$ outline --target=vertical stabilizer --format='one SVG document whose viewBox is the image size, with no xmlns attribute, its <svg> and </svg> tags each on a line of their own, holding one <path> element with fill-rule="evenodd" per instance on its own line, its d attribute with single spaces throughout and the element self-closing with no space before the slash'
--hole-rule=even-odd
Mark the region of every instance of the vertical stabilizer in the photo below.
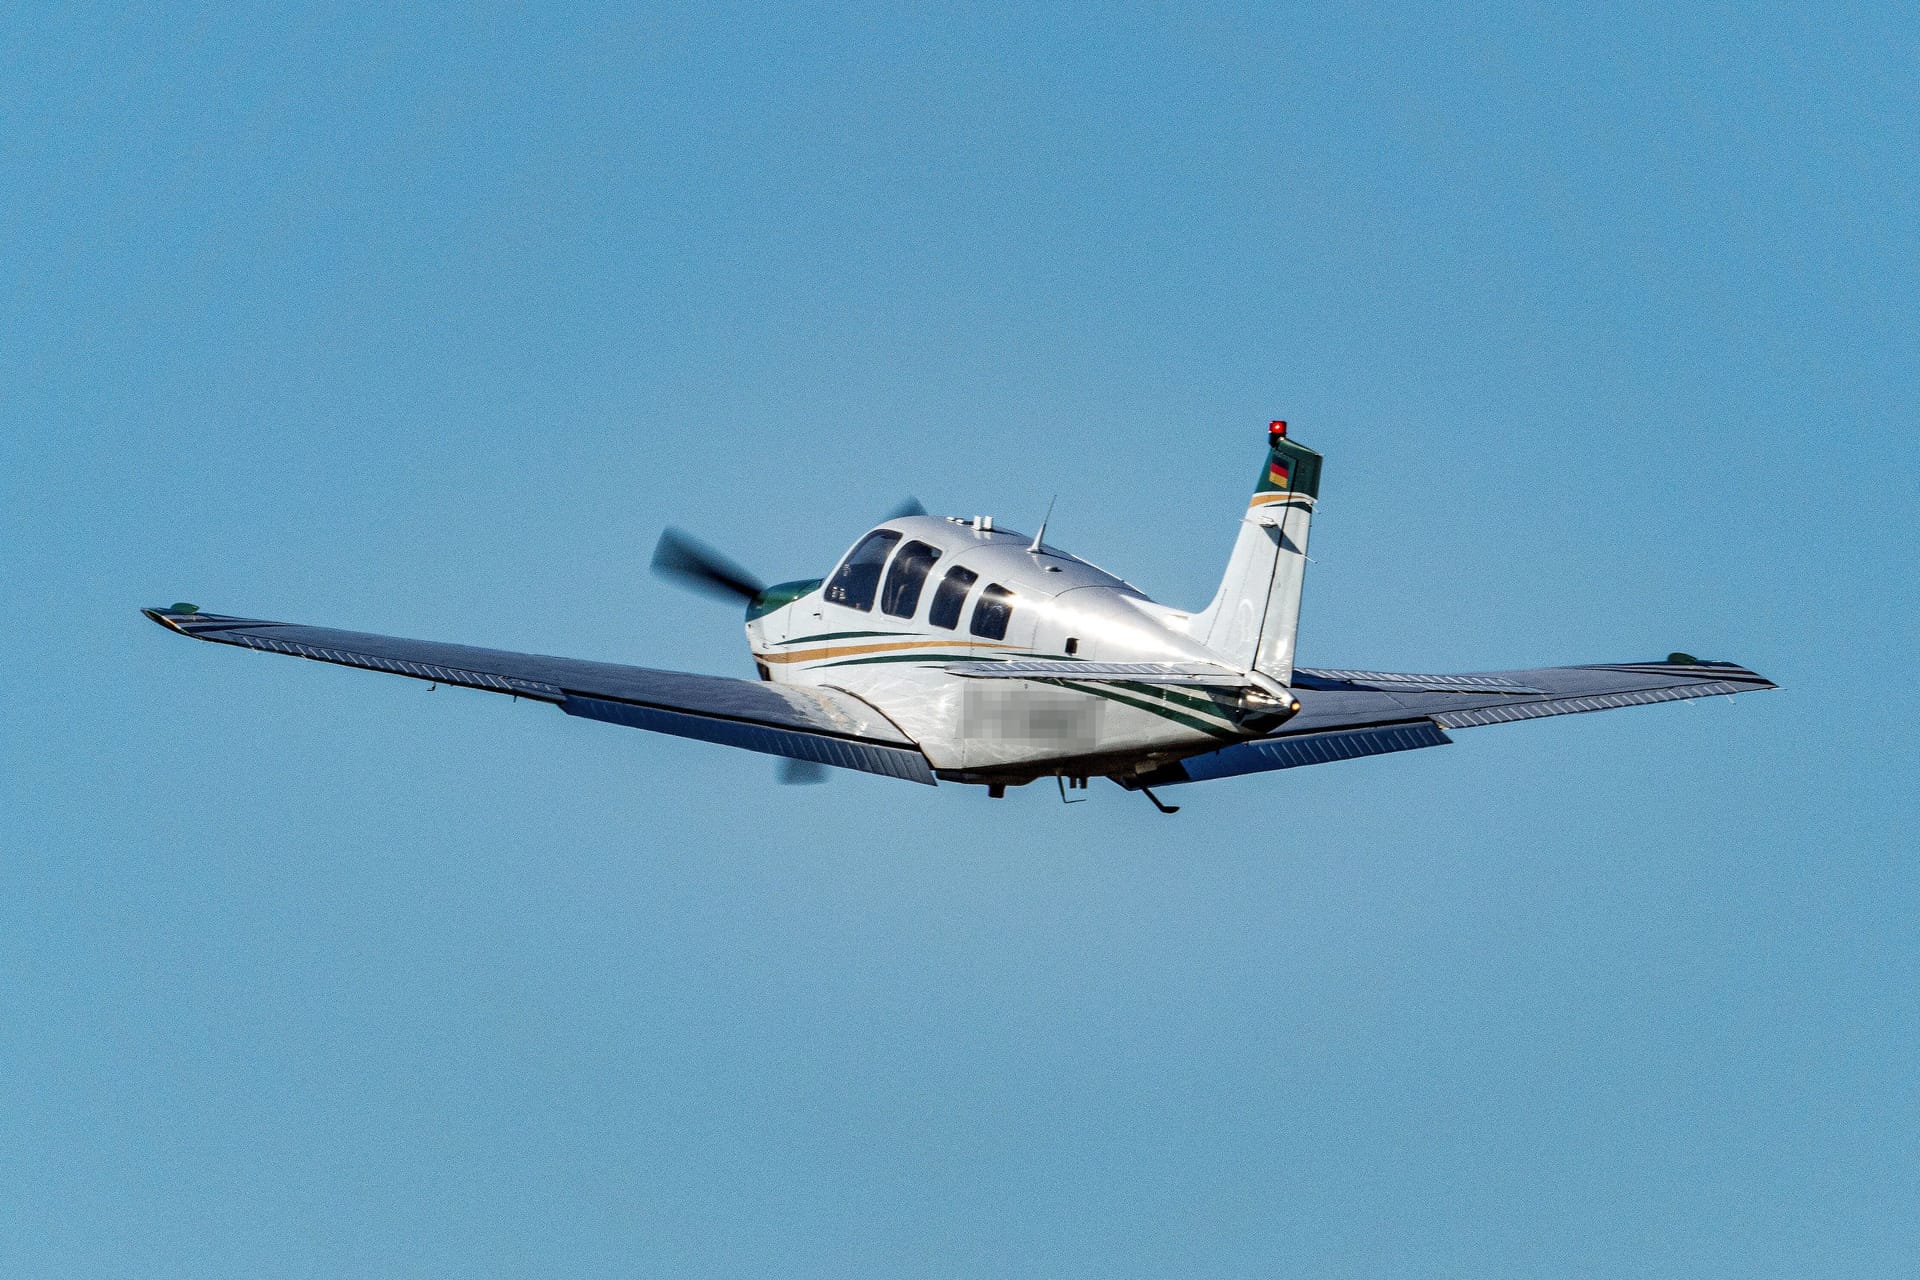
<svg viewBox="0 0 1920 1280">
<path fill-rule="evenodd" d="M 1274 422 L 1269 429 L 1269 446 L 1258 484 L 1242 521 L 1221 585 L 1211 605 L 1191 620 L 1192 634 L 1230 663 L 1261 672 L 1284 683 L 1291 683 L 1310 521 L 1318 493 L 1322 456 L 1287 439 L 1285 422 Z"/>
</svg>

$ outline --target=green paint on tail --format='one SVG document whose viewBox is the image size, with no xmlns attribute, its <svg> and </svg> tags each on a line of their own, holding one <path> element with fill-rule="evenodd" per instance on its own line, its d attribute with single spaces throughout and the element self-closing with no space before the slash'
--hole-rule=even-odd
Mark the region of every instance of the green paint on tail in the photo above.
<svg viewBox="0 0 1920 1280">
<path fill-rule="evenodd" d="M 1271 441 L 1268 457 L 1263 467 L 1255 493 L 1287 492 L 1317 499 L 1323 456 L 1284 437 L 1274 437 Z"/>
</svg>

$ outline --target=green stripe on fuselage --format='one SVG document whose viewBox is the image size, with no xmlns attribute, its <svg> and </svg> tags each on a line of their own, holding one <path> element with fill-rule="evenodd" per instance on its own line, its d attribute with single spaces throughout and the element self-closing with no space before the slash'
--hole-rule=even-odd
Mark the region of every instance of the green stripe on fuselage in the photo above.
<svg viewBox="0 0 1920 1280">
<path fill-rule="evenodd" d="M 1214 700 L 1179 689 L 1144 682 L 1116 681 L 1116 686 L 1139 694 L 1182 706 L 1199 713 L 1216 717 L 1230 726 L 1234 723 L 1228 714 Z"/>
<path fill-rule="evenodd" d="M 887 662 L 947 663 L 952 662 L 1000 662 L 1004 661 L 1049 660 L 1074 661 L 1066 656 L 1026 653 L 988 653 L 972 652 L 950 653 L 930 653 L 923 650 L 910 653 L 820 661 L 800 669 L 816 669 L 827 666 L 840 666 Z M 914 639 L 938 639 L 930 636 L 909 636 Z M 905 633 L 882 633 L 891 635 Z"/>
<path fill-rule="evenodd" d="M 906 633 L 882 631 L 847 631 L 799 637 L 776 642 L 782 645 L 795 645 L 845 639 L 891 638 L 904 640 L 922 638 L 914 633 Z"/>
<path fill-rule="evenodd" d="M 827 661 L 806 669 L 885 663 L 939 663 L 974 660 L 976 655 L 962 654 L 930 654 L 923 652 L 879 655 Z"/>
<path fill-rule="evenodd" d="M 1112 688 L 1062 680 L 1057 682 L 1063 687 L 1109 699 L 1161 717 L 1217 738 L 1230 740 L 1244 736 L 1224 729 L 1160 705 L 1117 692 Z"/>
</svg>

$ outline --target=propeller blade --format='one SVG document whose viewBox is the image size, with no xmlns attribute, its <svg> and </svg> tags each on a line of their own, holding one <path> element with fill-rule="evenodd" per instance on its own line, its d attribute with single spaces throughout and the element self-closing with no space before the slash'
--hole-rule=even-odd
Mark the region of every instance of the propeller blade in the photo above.
<svg viewBox="0 0 1920 1280">
<path fill-rule="evenodd" d="M 779 760 L 778 780 L 781 785 L 815 785 L 828 781 L 828 767 L 813 761 L 784 757 Z"/>
<path fill-rule="evenodd" d="M 661 535 L 650 565 L 656 573 L 674 580 L 687 589 L 718 598 L 753 599 L 766 585 L 750 572 L 727 557 L 681 530 L 669 526 Z"/>
<path fill-rule="evenodd" d="M 884 520 L 891 520 L 914 516 L 923 516 L 929 513 L 917 497 L 910 495 L 886 516 Z"/>
</svg>

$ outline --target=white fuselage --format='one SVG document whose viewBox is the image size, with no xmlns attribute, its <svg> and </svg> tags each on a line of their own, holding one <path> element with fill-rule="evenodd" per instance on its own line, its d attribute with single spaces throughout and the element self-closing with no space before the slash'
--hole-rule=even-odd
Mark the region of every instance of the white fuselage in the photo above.
<svg viewBox="0 0 1920 1280">
<path fill-rule="evenodd" d="M 1231 698 L 1199 689 L 966 678 L 944 670 L 948 663 L 1013 658 L 1118 662 L 1221 662 L 1221 657 L 1185 631 L 1192 615 L 1156 603 L 1126 582 L 1082 560 L 1047 546 L 1032 552 L 1026 536 L 944 517 L 910 516 L 888 521 L 866 536 L 877 548 L 869 585 L 846 565 L 820 584 L 794 584 L 789 600 L 748 619 L 747 638 L 765 679 L 780 683 L 829 687 L 858 697 L 879 711 L 919 744 L 936 770 L 951 776 L 1023 780 L 1052 773 L 1074 776 L 1100 772 L 1103 761 L 1124 756 L 1133 762 L 1178 758 L 1254 735 L 1240 726 Z M 963 583 L 965 593 L 956 614 L 952 603 Z M 947 583 L 945 612 L 938 608 L 942 585 Z"/>
</svg>

